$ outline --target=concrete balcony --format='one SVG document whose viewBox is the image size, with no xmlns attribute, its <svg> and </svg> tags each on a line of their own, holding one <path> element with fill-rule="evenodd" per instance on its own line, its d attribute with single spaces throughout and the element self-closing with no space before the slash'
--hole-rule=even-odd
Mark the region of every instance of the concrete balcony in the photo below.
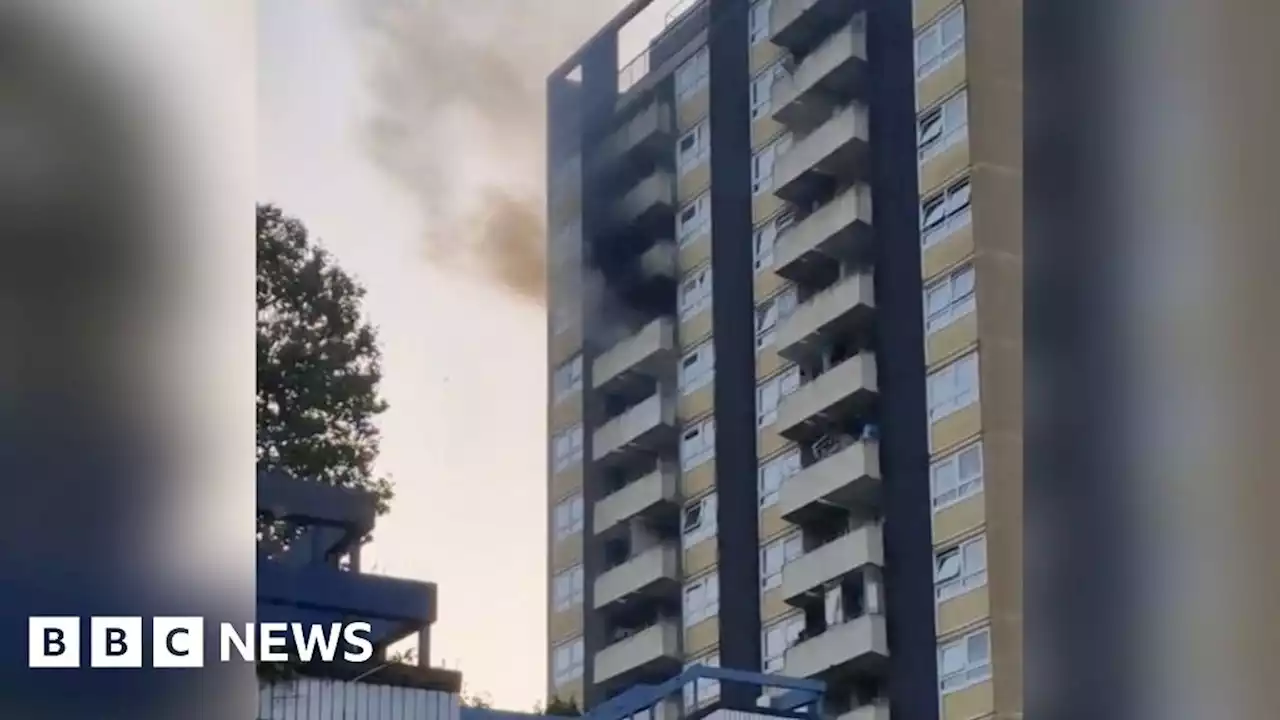
<svg viewBox="0 0 1280 720">
<path fill-rule="evenodd" d="M 790 603 L 798 601 L 811 591 L 819 589 L 829 581 L 836 580 L 868 565 L 883 566 L 883 529 L 878 523 L 867 523 L 823 545 L 812 549 L 783 566 L 782 591 L 784 598 Z"/>
<path fill-rule="evenodd" d="M 830 115 L 833 110 L 853 99 L 866 76 L 867 66 L 866 34 L 864 24 L 858 22 L 846 25 L 829 36 L 803 58 L 793 71 L 777 80 L 772 86 L 773 118 L 793 130 L 802 133 L 811 131 Z"/>
<path fill-rule="evenodd" d="M 670 442 L 676 431 L 676 404 L 673 398 L 662 392 L 658 392 L 609 421 L 595 431 L 593 437 L 594 459 L 598 461 L 608 459 L 621 461 L 636 452 L 651 452 L 659 448 L 662 444 Z"/>
<path fill-rule="evenodd" d="M 803 384 L 780 402 L 775 428 L 779 434 L 788 439 L 803 442 L 820 436 L 832 421 L 852 416 L 865 407 L 878 391 L 875 357 L 871 352 L 864 352 L 847 359 L 810 382 Z"/>
<path fill-rule="evenodd" d="M 781 322 L 777 332 L 777 352 L 786 359 L 794 360 L 813 355 L 835 337 L 869 321 L 875 309 L 873 276 L 869 273 L 861 273 L 848 276 L 829 287 L 809 297 Z"/>
<path fill-rule="evenodd" d="M 869 248 L 872 234 L 872 195 L 870 186 L 859 183 L 851 186 L 799 222 L 787 229 L 775 243 L 774 256 L 774 270 L 778 275 L 797 282 L 803 282 L 811 277 L 832 258 L 843 259 L 857 257 Z"/>
<path fill-rule="evenodd" d="M 594 532 L 599 534 L 611 529 L 615 526 L 636 517 L 644 517 L 664 509 L 673 512 L 679 505 L 679 491 L 678 468 L 661 462 L 659 468 L 622 488 L 604 497 L 594 505 Z"/>
<path fill-rule="evenodd" d="M 633 335 L 622 340 L 594 360 L 592 368 L 593 386 L 598 389 L 606 389 L 613 384 L 621 382 L 628 376 L 637 375 L 656 377 L 660 375 L 663 367 L 671 365 L 675 350 L 675 324 L 673 318 L 663 317 L 651 322 Z"/>
<path fill-rule="evenodd" d="M 673 110 L 665 103 L 657 101 L 651 103 L 605 139 L 601 147 L 600 162 L 607 166 L 633 155 L 643 155 L 659 157 L 670 152 L 675 142 L 674 136 L 675 128 Z"/>
<path fill-rule="evenodd" d="M 680 590 L 679 559 L 679 548 L 672 544 L 662 544 L 646 550 L 602 574 L 594 582 L 594 602 L 597 609 L 605 607 L 613 603 L 642 596 L 650 596 L 666 594 L 678 596 Z"/>
<path fill-rule="evenodd" d="M 865 176 L 869 138 L 869 112 L 864 104 L 854 101 L 841 108 L 805 136 L 797 136 L 790 148 L 776 160 L 774 171 L 774 193 L 781 199 L 804 206 L 832 179 L 844 183 L 851 183 Z"/>
<path fill-rule="evenodd" d="M 670 174 L 663 171 L 656 171 L 638 182 L 614 205 L 614 218 L 617 225 L 628 227 L 637 226 L 657 229 L 665 227 L 669 230 L 671 218 L 674 212 L 675 183 Z"/>
<path fill-rule="evenodd" d="M 832 506 L 853 507 L 870 502 L 876 495 L 881 483 L 878 443 L 870 440 L 857 441 L 805 468 L 784 482 L 779 492 L 778 508 L 781 516 L 790 523 L 802 523 L 821 514 Z"/>
<path fill-rule="evenodd" d="M 871 670 L 883 665 L 889 654 L 884 618 L 880 615 L 864 615 L 828 629 L 821 634 L 798 643 L 786 651 L 785 664 L 787 676 L 824 679 L 843 676 L 862 670 Z"/>
<path fill-rule="evenodd" d="M 616 687 L 630 684 L 631 680 L 668 671 L 673 674 L 679 671 L 681 664 L 679 641 L 680 637 L 680 626 L 676 621 L 665 620 L 657 623 L 626 638 L 609 645 L 597 653 L 594 659 L 594 677 L 597 682 L 607 682 Z"/>
<path fill-rule="evenodd" d="M 772 42 L 794 52 L 802 52 L 820 43 L 830 34 L 831 30 L 847 21 L 853 13 L 857 4 L 844 0 L 773 0 L 770 21 Z"/>
<path fill-rule="evenodd" d="M 835 720 L 890 720 L 890 713 L 888 704 L 884 702 L 860 706 L 836 716 Z"/>
</svg>

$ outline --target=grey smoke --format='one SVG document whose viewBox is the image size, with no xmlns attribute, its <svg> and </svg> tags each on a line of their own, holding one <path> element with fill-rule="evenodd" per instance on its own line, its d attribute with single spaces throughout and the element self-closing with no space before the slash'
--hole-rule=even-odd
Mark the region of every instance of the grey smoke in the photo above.
<svg viewBox="0 0 1280 720">
<path fill-rule="evenodd" d="M 539 303 L 545 302 L 545 84 L 547 75 L 623 5 L 624 0 L 365 0 L 351 5 L 357 25 L 371 111 L 363 128 L 370 159 L 408 194 L 421 214 L 425 258 L 449 269 L 478 273 L 518 296 Z"/>
</svg>

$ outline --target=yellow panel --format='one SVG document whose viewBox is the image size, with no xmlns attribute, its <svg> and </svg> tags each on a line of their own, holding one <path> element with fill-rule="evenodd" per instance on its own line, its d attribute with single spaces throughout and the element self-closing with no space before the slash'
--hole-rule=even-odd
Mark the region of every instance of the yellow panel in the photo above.
<svg viewBox="0 0 1280 720">
<path fill-rule="evenodd" d="M 552 549 L 552 555 L 551 570 L 552 574 L 560 572 L 580 563 L 582 559 L 582 532 L 577 532 L 560 541 L 555 543 Z"/>
<path fill-rule="evenodd" d="M 756 355 L 756 376 L 759 381 L 774 374 L 781 369 L 785 362 L 776 352 L 775 346 L 771 345 L 758 351 Z"/>
<path fill-rule="evenodd" d="M 940 603 L 937 610 L 937 633 L 941 637 L 988 618 L 990 613 L 988 586 L 984 586 Z"/>
<path fill-rule="evenodd" d="M 757 151 L 781 134 L 786 129 L 783 125 L 773 120 L 770 114 L 765 114 L 752 122 L 751 133 L 752 151 Z"/>
<path fill-rule="evenodd" d="M 710 232 L 701 232 L 680 247 L 678 261 L 681 272 L 685 272 L 708 262 L 711 256 Z"/>
<path fill-rule="evenodd" d="M 685 629 L 685 635 L 684 648 L 686 657 L 702 653 L 718 643 L 719 633 L 718 616 L 714 616 Z"/>
<path fill-rule="evenodd" d="M 682 472 L 682 495 L 686 498 L 694 498 L 714 487 L 715 477 L 715 460 L 712 459 L 688 471 Z"/>
<path fill-rule="evenodd" d="M 783 52 L 780 47 L 767 40 L 763 40 L 750 48 L 750 74 L 753 76 L 765 68 L 774 63 L 782 56 Z"/>
<path fill-rule="evenodd" d="M 771 426 L 761 429 L 758 434 L 757 446 L 757 453 L 759 457 L 767 457 L 776 453 L 788 445 L 788 441 L 776 433 Z"/>
<path fill-rule="evenodd" d="M 764 593 L 761 600 L 761 610 L 762 624 L 766 624 L 789 612 L 793 608 L 785 602 L 780 588 L 774 588 Z"/>
<path fill-rule="evenodd" d="M 964 441 L 976 436 L 981 431 L 981 402 L 976 402 L 965 408 L 951 414 L 932 424 L 930 428 L 930 448 L 932 453 L 942 453 Z"/>
<path fill-rule="evenodd" d="M 682 206 L 691 201 L 708 188 L 710 183 L 710 161 L 704 160 L 679 177 L 678 182 L 677 202 Z"/>
<path fill-rule="evenodd" d="M 928 24 L 940 14 L 944 9 L 948 9 L 958 3 L 953 0 L 914 0 L 913 7 L 913 20 L 915 29 L 919 29 Z"/>
<path fill-rule="evenodd" d="M 931 281 L 942 272 L 951 268 L 973 254 L 974 250 L 974 241 L 972 223 L 956 230 L 944 239 L 924 249 L 922 256 L 922 277 L 927 282 Z"/>
<path fill-rule="evenodd" d="M 994 712 L 994 702 L 993 683 L 989 680 L 968 688 L 943 696 L 941 720 L 972 720 Z"/>
<path fill-rule="evenodd" d="M 933 105 L 965 83 L 967 77 L 965 51 L 960 54 L 921 80 L 917 84 L 917 108 L 924 108 Z"/>
<path fill-rule="evenodd" d="M 679 328 L 679 340 L 681 347 L 691 349 L 700 342 L 711 334 L 713 322 L 711 308 L 709 307 L 691 318 L 682 322 Z"/>
<path fill-rule="evenodd" d="M 759 514 L 759 537 L 762 544 L 769 541 L 790 530 L 794 529 L 793 525 L 783 520 L 779 513 L 777 503 L 761 510 Z"/>
<path fill-rule="evenodd" d="M 694 575 L 708 569 L 716 564 L 718 543 L 715 535 L 699 542 L 692 547 L 685 551 L 683 571 L 686 577 Z"/>
<path fill-rule="evenodd" d="M 957 355 L 977 342 L 977 312 L 971 312 L 927 337 L 926 344 L 926 361 L 930 370 Z"/>
<path fill-rule="evenodd" d="M 549 363 L 553 366 L 558 366 L 576 354 L 581 351 L 582 339 L 581 325 L 575 323 L 575 325 L 558 334 L 552 334 L 549 338 Z"/>
<path fill-rule="evenodd" d="M 708 384 L 689 395 L 680 395 L 677 402 L 677 414 L 679 419 L 684 422 L 690 419 L 709 414 L 712 409 L 714 401 L 714 387 L 715 383 L 714 379 Z"/>
<path fill-rule="evenodd" d="M 556 644 L 582 633 L 583 623 L 582 605 L 577 605 L 566 610 L 552 613 L 548 622 L 550 642 Z"/>
<path fill-rule="evenodd" d="M 754 197 L 752 205 L 753 225 L 758 225 L 766 219 L 770 218 L 781 210 L 783 206 L 783 202 L 771 192 L 764 192 Z"/>
<path fill-rule="evenodd" d="M 951 543 L 958 537 L 982 526 L 985 521 L 985 503 L 983 494 L 979 493 L 943 509 L 933 515 L 933 537 L 935 546 L 939 547 Z"/>
<path fill-rule="evenodd" d="M 754 296 L 757 303 L 776 293 L 787 282 L 782 277 L 771 271 L 771 268 L 765 268 L 764 270 L 756 273 L 753 280 Z"/>
<path fill-rule="evenodd" d="M 552 406 L 550 416 L 550 432 L 554 434 L 580 422 L 582 418 L 582 398 L 581 391 L 576 391 Z"/>
<path fill-rule="evenodd" d="M 553 503 L 581 489 L 583 477 L 583 464 L 579 460 L 563 470 L 552 475 L 550 483 L 550 495 Z"/>
<path fill-rule="evenodd" d="M 705 86 L 690 97 L 679 103 L 677 107 L 677 128 L 680 133 L 687 131 L 696 125 L 698 121 L 707 116 L 709 112 L 709 89 Z"/>
<path fill-rule="evenodd" d="M 922 197 L 930 194 L 970 165 L 970 149 L 968 140 L 963 140 L 931 158 L 920 168 L 919 187 Z"/>
</svg>

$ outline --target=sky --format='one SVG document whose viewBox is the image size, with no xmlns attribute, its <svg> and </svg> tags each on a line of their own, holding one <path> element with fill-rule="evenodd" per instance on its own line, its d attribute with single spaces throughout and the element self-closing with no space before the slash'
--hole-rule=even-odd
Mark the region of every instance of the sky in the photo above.
<svg viewBox="0 0 1280 720">
<path fill-rule="evenodd" d="M 470 0 L 466 2 L 392 1 L 393 14 L 380 26 L 355 16 L 341 0 L 258 0 L 258 201 L 274 203 L 300 220 L 368 290 L 364 309 L 379 329 L 384 358 L 383 394 L 391 407 L 381 419 L 382 449 L 377 467 L 397 484 L 391 511 L 379 524 L 365 565 L 382 573 L 438 583 L 439 612 L 432 636 L 432 664 L 461 670 L 469 692 L 486 693 L 499 708 L 526 709 L 544 697 L 546 670 L 546 315 L 540 300 L 543 137 L 541 95 L 545 75 L 625 3 L 621 0 Z M 657 0 L 653 13 L 621 52 L 628 57 L 638 52 L 675 0 Z M 401 133 L 371 135 L 370 122 L 388 119 Z"/>
</svg>

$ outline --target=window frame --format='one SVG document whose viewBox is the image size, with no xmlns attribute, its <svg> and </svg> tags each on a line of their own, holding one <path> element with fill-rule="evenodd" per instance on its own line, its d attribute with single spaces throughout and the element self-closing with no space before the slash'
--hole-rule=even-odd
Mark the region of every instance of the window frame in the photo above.
<svg viewBox="0 0 1280 720">
<path fill-rule="evenodd" d="M 687 683 L 683 686 L 682 693 L 685 710 L 689 711 L 710 703 L 718 698 L 720 694 L 720 684 L 718 680 L 711 678 L 700 678 L 696 681 Z M 710 667 L 720 667 L 720 655 L 718 651 L 708 655 L 694 659 L 686 663 L 684 667 L 686 671 L 696 665 L 702 665 Z"/>
<path fill-rule="evenodd" d="M 969 407 L 979 402 L 981 393 L 980 367 L 978 352 L 974 350 L 969 352 L 928 374 L 926 380 L 928 422 L 932 424 Z M 949 395 L 939 399 L 937 388 L 942 378 L 949 378 L 946 383 L 952 389 Z M 960 388 L 961 380 L 972 376 L 972 387 Z"/>
<path fill-rule="evenodd" d="M 805 626 L 804 615 L 800 613 L 793 613 L 773 621 L 761 629 L 762 673 L 782 674 L 785 667 L 785 658 L 787 651 L 797 644 Z M 775 654 L 770 654 L 769 639 L 776 631 L 781 639 L 782 647 L 781 651 Z M 771 665 L 774 660 L 782 661 L 775 667 Z"/>
<path fill-rule="evenodd" d="M 920 212 L 921 222 L 920 230 L 922 247 L 927 248 L 935 245 L 949 237 L 958 230 L 969 225 L 972 219 L 970 194 L 971 190 L 971 178 L 967 174 L 950 182 L 941 190 L 934 193 L 922 200 Z M 941 209 L 940 220 L 932 223 L 925 222 L 934 207 Z M 964 193 L 963 205 L 954 206 L 959 202 L 956 197 Z"/>
<path fill-rule="evenodd" d="M 705 118 L 696 123 L 693 127 L 680 136 L 676 142 L 676 154 L 678 171 L 681 177 L 699 165 L 709 157 L 710 150 L 709 141 L 709 119 Z M 691 137 L 695 140 L 691 153 L 687 155 L 682 148 L 685 140 Z"/>
<path fill-rule="evenodd" d="M 778 410 L 784 398 L 798 390 L 800 386 L 800 371 L 798 366 L 792 365 L 785 370 L 774 375 L 757 386 L 755 407 L 756 411 L 757 429 L 761 430 L 771 426 L 777 419 Z M 773 398 L 767 404 L 766 397 Z"/>
<path fill-rule="evenodd" d="M 793 448 L 759 464 L 757 475 L 757 492 L 758 506 L 762 510 L 776 504 L 781 486 L 789 479 L 803 470 L 801 453 L 799 448 Z M 776 476 L 776 480 L 771 479 Z"/>
<path fill-rule="evenodd" d="M 583 373 L 583 360 L 580 352 L 567 362 L 561 364 L 553 373 L 552 381 L 553 403 L 559 403 L 582 389 Z M 567 384 L 564 380 L 565 375 L 569 378 Z"/>
<path fill-rule="evenodd" d="M 677 368 L 678 386 L 682 396 L 690 395 L 706 386 L 714 380 L 715 372 L 715 351 L 713 339 L 708 338 L 683 355 Z M 698 368 L 694 371 L 688 370 L 690 366 L 688 362 L 690 358 L 695 358 L 693 363 Z"/>
<path fill-rule="evenodd" d="M 682 508 L 681 527 L 682 547 L 686 550 L 705 540 L 715 537 L 718 531 L 717 511 L 718 507 L 718 494 L 714 491 L 701 497 Z M 696 520 L 691 521 L 690 516 L 696 516 Z"/>
<path fill-rule="evenodd" d="M 584 598 L 584 569 L 581 563 L 556 573 L 553 577 L 553 607 L 556 612 L 562 612 L 582 603 Z"/>
<path fill-rule="evenodd" d="M 580 491 L 576 491 L 557 502 L 552 508 L 553 522 L 553 537 L 557 542 L 562 541 L 575 534 L 582 532 L 584 525 L 584 509 L 583 496 Z"/>
<path fill-rule="evenodd" d="M 756 349 L 757 353 L 773 345 L 776 339 L 777 328 L 795 309 L 798 305 L 798 292 L 794 286 L 789 286 L 760 302 L 755 309 L 755 329 Z"/>
<path fill-rule="evenodd" d="M 681 431 L 680 454 L 681 466 L 683 471 L 688 472 L 715 458 L 715 418 L 713 416 L 685 426 Z M 691 439 L 690 433 L 697 434 L 699 447 L 693 453 L 686 450 L 687 446 Z"/>
<path fill-rule="evenodd" d="M 678 291 L 678 300 L 681 320 L 687 320 L 710 308 L 712 301 L 713 270 L 710 264 L 706 264 L 691 272 L 682 279 Z M 696 290 L 692 292 L 686 290 L 691 284 Z"/>
<path fill-rule="evenodd" d="M 772 0 L 756 0 L 750 4 L 748 12 L 748 36 L 749 46 L 754 46 L 769 39 L 771 35 L 771 14 Z"/>
<path fill-rule="evenodd" d="M 760 588 L 762 593 L 781 586 L 783 572 L 786 565 L 804 554 L 803 535 L 798 531 L 793 531 L 768 542 L 760 548 Z M 770 558 L 776 559 L 777 564 L 776 569 L 770 568 Z"/>
<path fill-rule="evenodd" d="M 677 102 L 684 100 L 695 94 L 708 85 L 710 59 L 708 47 L 704 44 L 679 66 L 674 72 L 675 95 Z"/>
<path fill-rule="evenodd" d="M 751 159 L 750 173 L 753 198 L 772 191 L 774 170 L 778 157 L 784 154 L 793 142 L 792 132 L 785 132 L 759 150 L 754 152 Z"/>
<path fill-rule="evenodd" d="M 718 616 L 719 610 L 720 592 L 718 570 L 712 571 L 685 582 L 682 589 L 682 615 L 684 627 L 691 628 L 702 622 Z M 690 598 L 696 594 L 698 599 L 696 608 Z"/>
<path fill-rule="evenodd" d="M 982 441 L 979 440 L 944 456 L 930 464 L 930 476 L 931 500 L 934 514 L 981 493 L 984 488 L 984 462 Z M 961 474 L 962 458 L 972 453 L 977 459 L 977 472 L 967 478 Z M 943 471 L 954 467 L 954 481 L 950 487 L 940 488 L 939 478 Z"/>
<path fill-rule="evenodd" d="M 583 637 L 580 636 L 554 645 L 552 649 L 552 665 L 553 685 L 560 687 L 581 677 L 583 673 L 585 649 Z M 562 650 L 567 659 L 565 671 L 559 668 Z"/>
<path fill-rule="evenodd" d="M 943 696 L 962 690 L 990 679 L 991 675 L 991 646 L 990 627 L 986 626 L 963 635 L 940 645 L 937 650 L 937 669 L 939 692 Z M 962 647 L 964 654 L 961 666 L 956 670 L 946 671 L 947 651 Z M 979 656 L 976 662 L 972 655 L 975 646 L 985 647 L 985 657 Z M 960 682 L 948 684 L 952 680 L 959 679 Z"/>
<path fill-rule="evenodd" d="M 966 12 L 964 2 L 959 2 L 954 6 L 942 12 L 931 22 L 915 34 L 913 45 L 914 64 L 917 82 L 929 76 L 963 53 L 967 38 Z M 954 20 L 958 15 L 960 34 L 949 44 L 944 44 L 943 32 L 948 22 Z M 935 42 L 937 49 L 927 58 L 923 57 L 920 49 L 922 42 L 928 40 Z"/>
<path fill-rule="evenodd" d="M 950 271 L 943 277 L 926 286 L 924 290 L 925 328 L 926 337 L 938 332 L 976 311 L 976 269 L 970 261 Z M 938 311 L 931 310 L 933 293 L 946 288 L 949 297 L 945 307 Z M 968 290 L 957 296 L 957 287 L 961 287 L 958 280 L 968 276 Z"/>
<path fill-rule="evenodd" d="M 583 427 L 581 423 L 577 423 L 552 436 L 552 463 L 554 472 L 561 472 L 581 460 L 583 455 Z M 562 451 L 563 447 L 568 447 L 567 451 Z"/>
<path fill-rule="evenodd" d="M 966 138 L 968 134 L 968 95 L 967 86 L 960 89 L 921 113 L 917 121 L 917 146 L 919 162 L 922 166 L 942 152 Z M 937 117 L 939 129 L 936 136 L 926 142 L 923 136 L 923 129 L 927 120 Z M 958 123 L 948 127 L 958 114 Z"/>
<path fill-rule="evenodd" d="M 935 553 L 934 562 L 935 575 L 934 580 L 935 603 L 940 604 L 986 586 L 988 578 L 988 564 L 986 534 L 979 534 Z M 944 579 L 941 572 L 943 563 L 955 559 L 956 565 L 956 573 Z M 981 556 L 980 566 L 974 562 L 975 553 Z"/>
</svg>

